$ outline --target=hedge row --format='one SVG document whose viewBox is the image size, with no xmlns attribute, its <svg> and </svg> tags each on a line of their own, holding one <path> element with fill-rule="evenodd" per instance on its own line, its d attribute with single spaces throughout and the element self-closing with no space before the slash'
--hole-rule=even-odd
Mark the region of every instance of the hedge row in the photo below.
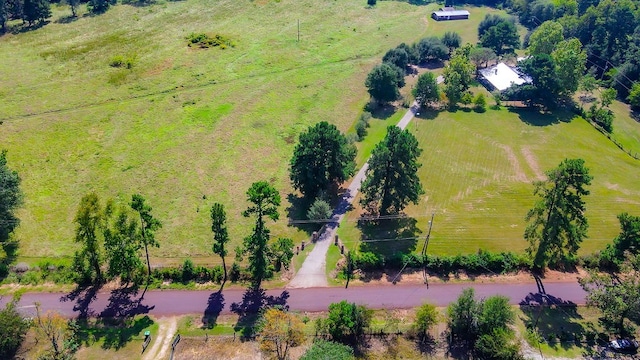
<svg viewBox="0 0 640 360">
<path fill-rule="evenodd" d="M 422 268 L 426 266 L 427 269 L 435 273 L 446 275 L 459 271 L 465 271 L 469 273 L 508 273 L 523 269 L 531 269 L 531 262 L 525 254 L 518 254 L 510 252 L 504 252 L 496 253 L 483 250 L 479 250 L 477 253 L 471 254 L 448 256 L 427 255 L 423 256 L 420 254 L 396 254 L 386 258 L 378 254 L 367 252 L 362 252 L 352 256 L 354 268 L 366 271 L 405 267 L 412 268 Z"/>
</svg>

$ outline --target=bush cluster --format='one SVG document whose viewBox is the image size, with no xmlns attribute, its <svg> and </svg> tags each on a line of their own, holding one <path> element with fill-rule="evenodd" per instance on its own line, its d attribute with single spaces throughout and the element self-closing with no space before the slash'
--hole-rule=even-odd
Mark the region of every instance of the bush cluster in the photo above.
<svg viewBox="0 0 640 360">
<path fill-rule="evenodd" d="M 152 279 L 158 281 L 163 281 L 178 282 L 186 284 L 192 281 L 199 282 L 209 282 L 222 283 L 224 276 L 224 271 L 221 265 L 217 265 L 210 268 L 203 266 L 195 266 L 190 259 L 186 259 L 181 267 L 175 267 L 157 268 L 152 271 Z"/>
<path fill-rule="evenodd" d="M 518 254 L 511 252 L 505 252 L 495 253 L 480 249 L 477 253 L 461 255 L 449 256 L 427 255 L 423 257 L 421 254 L 396 254 L 387 258 L 371 252 L 361 252 L 352 256 L 353 267 L 364 271 L 381 270 L 385 268 L 400 268 L 406 265 L 409 268 L 420 268 L 426 266 L 431 271 L 439 274 L 446 275 L 460 271 L 465 271 L 469 273 L 504 273 L 513 272 L 522 269 L 530 269 L 531 263 L 526 254 Z"/>
<path fill-rule="evenodd" d="M 356 134 L 357 136 L 356 141 L 362 141 L 367 134 L 368 133 L 367 128 L 371 127 L 370 126 L 369 121 L 370 120 L 372 116 L 370 112 L 365 112 L 360 115 L 360 116 L 355 126 Z"/>
<path fill-rule="evenodd" d="M 187 38 L 189 47 L 210 48 L 214 47 L 218 47 L 221 49 L 225 49 L 228 47 L 236 47 L 232 40 L 228 38 L 218 34 L 211 36 L 207 34 L 203 33 L 191 33 Z"/>
<path fill-rule="evenodd" d="M 109 65 L 112 66 L 110 67 L 132 69 L 136 61 L 137 56 L 135 55 L 131 55 L 126 57 L 121 55 L 116 55 L 110 60 Z"/>
</svg>

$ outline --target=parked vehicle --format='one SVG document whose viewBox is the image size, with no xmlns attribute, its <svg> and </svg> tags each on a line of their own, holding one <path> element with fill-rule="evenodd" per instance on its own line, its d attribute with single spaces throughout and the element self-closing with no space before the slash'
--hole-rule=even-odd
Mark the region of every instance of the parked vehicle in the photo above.
<svg viewBox="0 0 640 360">
<path fill-rule="evenodd" d="M 639 346 L 638 342 L 636 340 L 622 339 L 616 339 L 618 340 L 614 340 L 609 343 L 609 347 L 613 350 L 617 352 L 632 352 L 637 350 Z"/>
</svg>

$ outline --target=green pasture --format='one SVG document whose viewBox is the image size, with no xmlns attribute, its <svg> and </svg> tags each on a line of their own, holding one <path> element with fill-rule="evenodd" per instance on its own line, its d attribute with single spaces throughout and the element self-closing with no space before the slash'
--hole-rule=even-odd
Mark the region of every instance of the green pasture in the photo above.
<svg viewBox="0 0 640 360">
<path fill-rule="evenodd" d="M 125 205 L 137 191 L 145 196 L 164 226 L 158 233 L 161 248 L 151 250 L 156 262 L 177 264 L 189 256 L 197 263 L 220 261 L 210 255 L 209 207 L 215 201 L 226 204 L 233 249 L 251 230 L 251 221 L 239 215 L 246 207 L 245 192 L 253 181 L 268 180 L 277 187 L 283 198 L 280 221 L 271 225 L 273 235 L 303 240 L 308 234 L 286 224 L 287 213 L 299 214 L 289 203 L 288 163 L 299 133 L 318 121 L 328 120 L 344 131 L 350 130 L 368 99 L 363 79 L 385 51 L 401 42 L 413 42 L 428 34 L 440 35 L 446 30 L 459 31 L 465 41 L 475 42 L 477 24 L 491 8 L 471 8 L 472 21 L 436 23 L 428 17 L 435 6 L 414 6 L 403 2 L 385 1 L 370 9 L 359 1 L 330 1 L 292 0 L 272 1 L 224 0 L 214 1 L 191 0 L 143 6 L 117 5 L 102 15 L 70 19 L 67 6 L 54 7 L 52 22 L 39 29 L 0 37 L 0 75 L 4 80 L 0 95 L 0 146 L 9 150 L 9 164 L 22 175 L 25 203 L 18 215 L 22 222 L 15 234 L 20 241 L 21 258 L 69 256 L 73 251 L 73 218 L 81 196 L 94 190 L 105 200 L 112 196 Z M 187 47 L 186 36 L 201 32 L 224 35 L 236 43 L 234 48 L 201 50 Z M 109 64 L 115 56 L 134 59 L 133 68 L 113 68 Z"/>
<path fill-rule="evenodd" d="M 409 125 L 408 129 L 416 135 L 423 150 L 419 175 L 426 191 L 419 204 L 406 209 L 407 215 L 416 219 L 417 236 L 426 236 L 431 213 L 435 216 L 428 252 L 436 254 L 453 254 L 474 252 L 481 248 L 494 251 L 523 251 L 527 245 L 523 238 L 525 224 L 524 217 L 535 201 L 532 182 L 544 178 L 544 172 L 556 166 L 565 158 L 583 158 L 594 179 L 590 188 L 591 193 L 586 199 L 587 215 L 590 225 L 588 237 L 581 246 L 581 253 L 591 252 L 602 248 L 620 232 L 616 215 L 622 212 L 637 213 L 640 203 L 640 162 L 618 149 L 613 143 L 584 120 L 569 113 L 541 114 L 531 110 L 489 110 L 482 114 L 460 110 L 456 112 L 425 113 Z M 375 233 L 363 236 L 356 223 L 361 211 L 359 207 L 352 211 L 341 225 L 339 234 L 350 249 L 355 249 L 364 237 L 377 240 L 372 245 L 390 253 L 398 251 L 420 251 L 423 241 L 386 239 L 387 233 Z M 640 134 L 640 125 L 626 118 L 631 137 Z"/>
</svg>

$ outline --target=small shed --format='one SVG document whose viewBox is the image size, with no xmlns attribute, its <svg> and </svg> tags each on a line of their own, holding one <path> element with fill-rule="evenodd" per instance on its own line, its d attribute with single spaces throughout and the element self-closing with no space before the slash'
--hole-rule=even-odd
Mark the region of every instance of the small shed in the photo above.
<svg viewBox="0 0 640 360">
<path fill-rule="evenodd" d="M 431 16 L 434 20 L 438 21 L 455 20 L 460 20 L 469 19 L 469 15 L 470 15 L 469 11 L 465 10 L 457 10 L 452 7 L 445 7 L 437 11 L 432 12 Z"/>
</svg>

